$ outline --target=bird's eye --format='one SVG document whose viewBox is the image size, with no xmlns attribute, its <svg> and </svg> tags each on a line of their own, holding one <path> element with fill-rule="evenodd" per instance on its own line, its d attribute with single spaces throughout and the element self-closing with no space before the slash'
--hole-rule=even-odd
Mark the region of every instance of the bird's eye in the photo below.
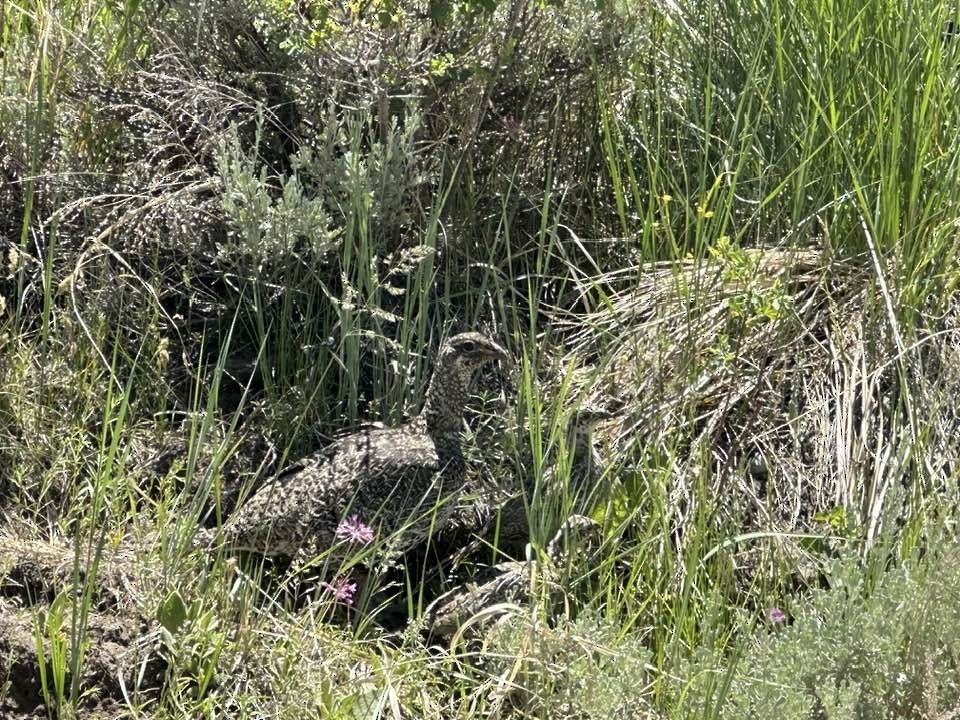
<svg viewBox="0 0 960 720">
<path fill-rule="evenodd" d="M 474 341 L 468 340 L 462 343 L 462 347 L 465 352 L 470 353 L 474 352 L 476 349 L 476 345 Z"/>
</svg>

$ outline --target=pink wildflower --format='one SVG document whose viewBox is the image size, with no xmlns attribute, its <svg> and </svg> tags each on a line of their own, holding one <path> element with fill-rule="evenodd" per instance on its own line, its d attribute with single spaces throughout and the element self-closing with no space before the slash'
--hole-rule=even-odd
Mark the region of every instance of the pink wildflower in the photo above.
<svg viewBox="0 0 960 720">
<path fill-rule="evenodd" d="M 357 586 L 356 582 L 351 582 L 349 576 L 338 576 L 330 582 L 324 582 L 320 584 L 325 590 L 331 594 L 334 600 L 352 606 Z"/>
<path fill-rule="evenodd" d="M 372 528 L 362 522 L 356 513 L 350 517 L 341 521 L 335 531 L 336 538 L 349 541 L 356 542 L 366 545 L 373 541 L 374 535 Z"/>
<path fill-rule="evenodd" d="M 775 624 L 779 624 L 785 622 L 786 618 L 786 614 L 780 608 L 776 607 L 772 607 L 768 609 L 768 616 L 771 622 Z"/>
</svg>

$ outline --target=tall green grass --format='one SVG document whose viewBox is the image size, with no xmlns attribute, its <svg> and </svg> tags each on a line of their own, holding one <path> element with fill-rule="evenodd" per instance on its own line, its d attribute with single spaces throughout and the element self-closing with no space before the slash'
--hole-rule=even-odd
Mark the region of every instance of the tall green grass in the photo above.
<svg viewBox="0 0 960 720">
<path fill-rule="evenodd" d="M 943 30 L 957 12 L 945 3 L 825 2 L 662 5 L 505 6 L 476 25 L 454 13 L 448 40 L 464 57 L 435 56 L 413 83 L 383 73 L 400 87 L 386 128 L 377 108 L 329 102 L 300 108 L 322 130 L 278 162 L 269 141 L 273 108 L 222 133 L 213 162 L 197 161 L 224 229 L 211 272 L 221 274 L 219 328 L 160 362 L 147 362 L 173 336 L 160 298 L 176 272 L 139 260 L 119 238 L 99 266 L 83 253 L 111 216 L 90 200 L 85 221 L 58 220 L 60 206 L 79 199 L 66 180 L 84 172 L 84 150 L 102 139 L 96 123 L 79 123 L 83 82 L 131 76 L 160 52 L 177 7 L 151 14 L 139 3 L 4 3 L 0 12 L 0 146 L 16 155 L 18 170 L 8 241 L 24 257 L 0 288 L 7 299 L 3 444 L 10 502 L 32 535 L 71 538 L 74 583 L 51 606 L 32 609 L 44 697 L 51 717 L 81 713 L 87 624 L 101 560 L 135 526 L 134 564 L 152 577 L 136 603 L 160 620 L 168 670 L 160 697 L 137 710 L 142 717 L 323 713 L 325 717 L 480 717 L 510 710 L 516 717 L 556 717 L 572 702 L 590 718 L 619 712 L 607 692 L 578 692 L 600 676 L 639 712 L 675 717 L 731 717 L 777 706 L 788 717 L 850 713 L 920 717 L 933 701 L 956 703 L 946 675 L 957 648 L 929 619 L 954 627 L 945 597 L 955 592 L 950 554 L 954 471 L 939 461 L 949 444 L 950 377 L 925 385 L 930 346 L 949 365 L 960 193 L 958 186 L 957 48 Z M 517 357 L 507 402 L 488 397 L 471 418 L 470 467 L 479 479 L 528 488 L 534 559 L 567 513 L 584 511 L 605 522 L 605 555 L 597 567 L 565 567 L 560 604 L 547 593 L 509 621 L 481 664 L 471 649 L 428 650 L 417 630 L 434 578 L 410 569 L 392 591 L 411 617 L 411 630 L 386 638 L 376 623 L 387 602 L 368 589 L 351 610 L 333 604 L 317 582 L 359 569 L 365 555 L 330 568 L 321 555 L 277 578 L 269 566 L 189 550 L 206 508 L 222 523 L 229 462 L 257 438 L 276 445 L 277 459 L 246 467 L 240 495 L 336 429 L 375 419 L 397 423 L 419 408 L 431 366 L 430 349 L 451 332 L 476 326 L 498 336 Z M 812 529 L 744 532 L 729 478 L 747 475 L 745 458 L 723 455 L 704 425 L 724 423 L 722 402 L 670 392 L 677 385 L 733 388 L 751 381 L 739 359 L 760 357 L 757 328 L 771 327 L 830 346 L 846 329 L 806 321 L 832 313 L 859 327 L 862 348 L 837 351 L 833 379 L 809 392 L 837 417 L 836 464 L 808 480 L 833 506 Z M 603 437 L 609 460 L 601 487 L 587 496 L 545 497 L 545 473 L 570 474 L 565 424 L 576 404 L 659 372 L 669 379 L 624 409 L 623 435 Z M 761 285 L 746 250 L 813 250 L 825 301 L 819 315 L 802 307 L 801 270 L 773 290 Z M 425 42 L 430 34 L 411 11 L 387 32 L 358 17 L 355 35 L 281 47 L 306 84 L 326 44 L 374 37 L 401 57 L 404 32 Z M 667 262 L 679 320 L 653 339 L 640 332 L 657 313 L 647 288 Z M 159 479 L 144 471 L 135 443 L 171 434 L 184 441 L 177 462 Z M 916 638 L 884 645 L 899 591 L 914 599 Z M 130 311 L 126 335 L 103 297 L 112 284 L 123 286 Z M 505 26 L 521 9 L 541 24 L 538 38 Z M 186 393 L 175 393 L 168 369 L 183 359 Z M 805 687 L 784 669 L 817 665 L 813 682 Z M 736 563 L 746 549 L 757 565 L 746 583 Z M 347 77 L 327 79 L 345 97 L 359 92 Z M 447 103 L 417 104 L 446 82 Z M 770 607 L 784 608 L 792 625 L 770 624 Z M 717 300 L 722 283 L 749 288 Z M 771 364 L 794 351 L 770 345 Z M 909 679 L 896 696 L 898 661 Z M 525 98 L 513 116 L 508 89 Z M 234 374 L 233 357 L 242 357 L 249 374 Z M 239 385 L 238 399 L 226 401 L 226 384 Z M 654 369 L 646 351 L 673 367 Z M 812 387 L 828 370 L 809 368 Z"/>
</svg>

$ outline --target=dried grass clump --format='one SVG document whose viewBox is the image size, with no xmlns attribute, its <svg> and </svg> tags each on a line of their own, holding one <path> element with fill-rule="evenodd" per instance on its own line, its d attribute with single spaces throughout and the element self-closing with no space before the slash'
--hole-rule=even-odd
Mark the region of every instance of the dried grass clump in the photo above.
<svg viewBox="0 0 960 720">
<path fill-rule="evenodd" d="M 905 502 L 918 502 L 915 490 L 946 492 L 956 437 L 950 429 L 956 381 L 950 382 L 957 341 L 955 316 L 943 317 L 934 328 L 919 328 L 913 345 L 904 349 L 887 312 L 871 302 L 870 279 L 853 265 L 831 261 L 811 251 L 741 250 L 721 247 L 710 258 L 673 265 L 650 265 L 592 281 L 612 290 L 600 300 L 587 285 L 588 298 L 598 309 L 585 313 L 554 312 L 554 326 L 561 328 L 572 354 L 600 359 L 598 386 L 628 410 L 628 420 L 606 429 L 624 478 L 642 470 L 632 463 L 655 451 L 674 459 L 669 475 L 671 499 L 678 509 L 674 531 L 679 538 L 705 502 L 708 514 L 723 532 L 760 532 L 775 542 L 791 544 L 790 533 L 864 538 L 868 548 L 884 525 L 902 514 Z M 916 463 L 933 463 L 923 488 L 903 486 L 905 471 Z M 807 558 L 797 541 L 787 553 Z"/>
</svg>

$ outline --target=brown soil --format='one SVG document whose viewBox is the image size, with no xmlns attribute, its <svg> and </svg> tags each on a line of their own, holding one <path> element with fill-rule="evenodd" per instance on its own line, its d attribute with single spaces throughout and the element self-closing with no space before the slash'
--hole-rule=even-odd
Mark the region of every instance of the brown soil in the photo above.
<svg viewBox="0 0 960 720">
<path fill-rule="evenodd" d="M 57 596 L 73 587 L 73 548 L 67 545 L 14 538 L 4 536 L 0 553 L 0 720 L 47 717 L 36 637 L 38 629 L 43 633 L 43 652 L 49 695 L 54 695 L 50 636 L 61 637 L 69 649 L 71 643 L 72 603 L 66 602 L 61 630 L 44 626 L 52 602 Z M 82 635 L 84 652 L 80 682 L 84 718 L 123 717 L 127 699 L 139 704 L 155 696 L 166 669 L 160 651 L 160 633 L 157 623 L 144 617 L 127 600 L 136 581 L 124 572 L 122 557 L 105 557 L 93 589 L 93 598 Z M 64 693 L 69 696 L 71 680 L 68 669 Z M 82 576 L 78 589 L 84 588 Z"/>
</svg>

